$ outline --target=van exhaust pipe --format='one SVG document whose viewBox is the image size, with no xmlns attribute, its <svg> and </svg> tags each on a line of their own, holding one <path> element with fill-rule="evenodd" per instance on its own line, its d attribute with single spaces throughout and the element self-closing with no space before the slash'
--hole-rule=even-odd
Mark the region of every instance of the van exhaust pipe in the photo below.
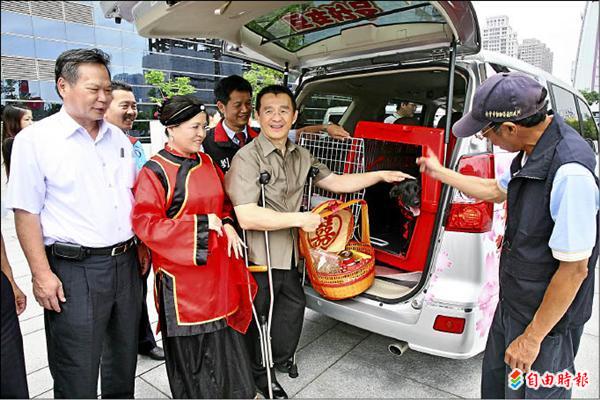
<svg viewBox="0 0 600 400">
<path fill-rule="evenodd" d="M 403 341 L 399 341 L 401 342 L 393 343 L 387 346 L 390 353 L 396 356 L 401 356 L 408 351 L 409 347 L 407 342 Z"/>
</svg>

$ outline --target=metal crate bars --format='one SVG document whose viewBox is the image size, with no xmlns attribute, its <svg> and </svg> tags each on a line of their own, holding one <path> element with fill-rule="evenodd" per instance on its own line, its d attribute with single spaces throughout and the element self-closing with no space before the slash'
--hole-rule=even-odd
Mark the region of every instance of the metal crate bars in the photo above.
<svg viewBox="0 0 600 400">
<path fill-rule="evenodd" d="M 338 140 L 322 134 L 304 133 L 300 138 L 299 145 L 307 149 L 315 158 L 323 163 L 333 172 L 339 174 L 365 173 L 364 150 L 364 140 L 361 138 L 351 138 L 344 140 Z M 311 209 L 323 201 L 330 199 L 337 199 L 343 202 L 364 198 L 365 190 L 346 194 L 338 194 L 327 191 L 314 186 L 311 202 Z M 354 235 L 355 239 L 360 239 L 360 218 L 361 206 L 359 204 L 351 206 L 355 224 Z M 308 205 L 308 182 L 304 190 L 303 204 Z"/>
</svg>

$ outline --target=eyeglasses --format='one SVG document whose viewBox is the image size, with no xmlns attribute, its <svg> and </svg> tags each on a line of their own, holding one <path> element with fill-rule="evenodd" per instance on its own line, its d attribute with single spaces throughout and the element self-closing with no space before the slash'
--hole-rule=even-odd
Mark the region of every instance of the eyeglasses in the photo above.
<svg viewBox="0 0 600 400">
<path fill-rule="evenodd" d="M 482 140 L 486 138 L 490 130 L 492 130 L 495 132 L 497 132 L 501 125 L 502 124 L 498 125 L 498 124 L 494 122 L 490 122 L 490 123 L 483 128 L 482 128 L 480 132 L 476 133 L 475 136 L 477 139 Z"/>
</svg>

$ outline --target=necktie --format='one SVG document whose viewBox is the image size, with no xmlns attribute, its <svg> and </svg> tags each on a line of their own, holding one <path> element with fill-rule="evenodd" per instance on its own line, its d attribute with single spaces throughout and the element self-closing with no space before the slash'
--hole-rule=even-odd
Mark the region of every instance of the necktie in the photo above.
<svg viewBox="0 0 600 400">
<path fill-rule="evenodd" d="M 238 144 L 240 148 L 244 146 L 245 144 L 245 135 L 243 131 L 241 132 L 237 132 L 235 135 L 235 136 L 238 140 Z"/>
</svg>

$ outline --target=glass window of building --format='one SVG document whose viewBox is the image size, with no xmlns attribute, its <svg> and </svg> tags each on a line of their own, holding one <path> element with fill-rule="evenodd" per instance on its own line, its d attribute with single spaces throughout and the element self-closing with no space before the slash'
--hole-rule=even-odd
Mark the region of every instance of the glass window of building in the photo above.
<svg viewBox="0 0 600 400">
<path fill-rule="evenodd" d="M 202 102 L 207 105 L 212 104 L 214 104 L 215 100 L 214 97 L 214 92 L 211 90 L 197 90 L 193 95 L 199 99 Z"/>
<path fill-rule="evenodd" d="M 234 74 L 242 75 L 246 63 L 221 55 L 219 51 L 222 42 L 215 40 L 193 39 L 148 39 L 138 35 L 133 24 L 122 20 L 119 25 L 112 19 L 105 18 L 98 2 L 80 2 L 75 9 L 82 14 L 70 14 L 70 18 L 77 18 L 77 22 L 58 19 L 46 18 L 2 10 L 2 57 L 18 57 L 10 61 L 22 62 L 24 71 L 27 67 L 33 71 L 36 59 L 43 65 L 42 80 L 2 80 L 2 103 L 13 102 L 27 103 L 35 112 L 36 119 L 40 119 L 59 110 L 62 102 L 56 91 L 51 67 L 61 53 L 69 49 L 98 47 L 111 55 L 111 72 L 113 79 L 125 81 L 134 87 L 134 93 L 140 104 L 140 122 L 136 127 L 140 135 L 145 136 L 148 132 L 148 120 L 155 119 L 153 114 L 156 109 L 150 99 L 152 88 L 145 83 L 143 72 L 150 70 L 162 70 L 167 80 L 181 76 L 190 77 L 198 98 L 209 105 L 214 102 L 213 87 L 222 76 Z M 36 79 L 35 73 L 23 76 Z M 7 69 L 6 74 L 3 78 L 11 78 Z M 23 1 L 28 6 L 33 2 Z"/>
<path fill-rule="evenodd" d="M 140 36 L 134 33 L 123 32 L 122 35 L 123 47 L 126 48 L 144 50 L 148 49 L 148 39 Z"/>
<path fill-rule="evenodd" d="M 32 38 L 3 34 L 1 44 L 1 54 L 11 56 L 32 57 L 31 58 L 35 57 L 35 52 L 34 41 Z"/>
<path fill-rule="evenodd" d="M 120 65 L 116 65 L 111 62 L 110 67 L 111 77 L 124 75 L 123 74 L 124 70 L 124 67 Z"/>
<path fill-rule="evenodd" d="M 35 98 L 40 96 L 39 81 L 35 80 L 25 80 L 3 79 L 2 82 L 2 88 L 1 95 L 2 100 L 11 99 L 30 99 Z"/>
<path fill-rule="evenodd" d="M 65 22 L 59 21 L 33 16 L 35 17 L 32 17 L 34 34 L 36 37 L 45 38 L 64 40 L 66 39 L 65 28 Z"/>
<path fill-rule="evenodd" d="M 67 49 L 71 50 L 72 49 L 79 49 L 84 48 L 86 49 L 93 48 L 96 46 L 91 44 L 77 43 L 67 43 Z"/>
<path fill-rule="evenodd" d="M 55 60 L 63 52 L 67 50 L 66 42 L 53 41 L 47 40 L 37 39 L 35 43 L 36 43 L 36 57 L 42 59 L 51 60 Z"/>
<path fill-rule="evenodd" d="M 95 34 L 96 40 L 96 44 L 100 46 L 110 46 L 115 47 L 122 48 L 121 32 L 117 30 L 112 29 L 98 28 L 97 26 Z"/>
<path fill-rule="evenodd" d="M 142 68 L 143 52 L 142 50 L 127 49 L 123 51 L 123 65 L 137 67 L 141 69 Z"/>
<path fill-rule="evenodd" d="M 155 89 L 151 87 L 147 86 L 133 86 L 133 92 L 136 99 L 138 103 L 151 103 L 152 101 L 150 98 L 150 96 L 158 97 Z"/>
<path fill-rule="evenodd" d="M 152 120 L 156 119 L 154 115 L 158 108 L 159 107 L 155 104 L 138 104 L 138 116 L 137 120 L 141 121 L 142 120 Z"/>
<path fill-rule="evenodd" d="M 1 14 L 1 28 L 2 32 L 6 32 L 10 33 L 28 35 L 33 35 L 32 21 L 31 16 L 12 12 L 2 11 Z"/>
<path fill-rule="evenodd" d="M 91 44 L 93 45 L 95 42 L 94 28 L 90 26 L 81 24 L 66 22 L 66 36 L 68 41 Z"/>
<path fill-rule="evenodd" d="M 101 47 L 102 50 L 107 53 L 110 57 L 110 62 L 111 66 L 122 66 L 123 64 L 123 54 L 120 48 L 115 48 Z"/>
<path fill-rule="evenodd" d="M 36 80 L 26 80 L 24 81 L 20 81 L 20 88 L 26 96 L 30 99 L 35 99 L 39 100 L 41 97 L 40 82 Z"/>
<path fill-rule="evenodd" d="M 49 102 L 56 102 L 63 103 L 57 92 L 55 82 L 49 81 L 40 81 L 40 96 L 44 101 Z"/>
<path fill-rule="evenodd" d="M 130 84 L 135 85 L 141 85 L 146 83 L 143 76 L 143 71 L 141 67 L 137 68 L 126 66 L 123 69 L 123 73 L 118 76 L 114 73 L 115 78 L 123 81 Z"/>
</svg>

